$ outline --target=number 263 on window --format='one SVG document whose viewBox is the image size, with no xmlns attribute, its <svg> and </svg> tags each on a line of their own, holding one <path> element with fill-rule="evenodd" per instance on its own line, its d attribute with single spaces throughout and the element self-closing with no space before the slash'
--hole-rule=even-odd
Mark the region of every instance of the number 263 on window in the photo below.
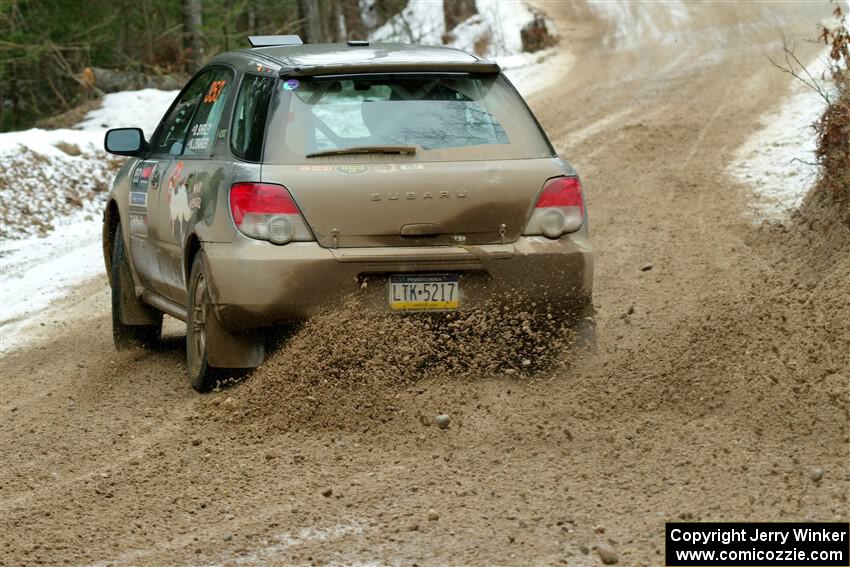
<svg viewBox="0 0 850 567">
<path fill-rule="evenodd" d="M 221 94 L 222 90 L 226 83 L 226 80 L 213 81 L 204 99 L 204 103 L 212 103 L 217 101 Z"/>
</svg>

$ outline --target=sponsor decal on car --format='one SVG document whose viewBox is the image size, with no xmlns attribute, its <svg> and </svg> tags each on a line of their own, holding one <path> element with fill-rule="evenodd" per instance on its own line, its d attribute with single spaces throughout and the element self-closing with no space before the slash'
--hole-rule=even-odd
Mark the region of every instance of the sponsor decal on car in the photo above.
<svg viewBox="0 0 850 567">
<path fill-rule="evenodd" d="M 148 191 L 151 183 L 151 179 L 157 168 L 157 162 L 153 161 L 140 161 L 136 166 L 133 172 L 129 195 L 129 208 L 130 218 L 129 229 L 131 234 L 138 235 L 147 235 L 148 194 Z"/>
<path fill-rule="evenodd" d="M 205 123 L 201 124 L 196 124 L 191 128 L 189 140 L 186 147 L 191 150 L 203 150 L 208 148 L 210 139 L 210 131 L 213 125 L 209 123 Z"/>
<path fill-rule="evenodd" d="M 363 165 L 350 164 L 348 165 L 342 165 L 336 166 L 335 170 L 342 173 L 351 174 L 359 174 L 365 172 L 369 170 L 369 166 Z"/>
<path fill-rule="evenodd" d="M 192 218 L 192 210 L 189 203 L 188 191 L 178 189 L 171 199 L 169 205 L 169 209 L 172 231 L 176 237 L 181 231 L 175 229 L 182 227 L 182 223 L 187 222 Z"/>
<path fill-rule="evenodd" d="M 178 161 L 175 167 L 168 179 L 168 189 L 172 192 L 176 190 L 182 182 L 182 173 L 184 166 L 184 161 Z"/>
<path fill-rule="evenodd" d="M 305 165 L 300 167 L 300 171 L 308 172 L 330 172 L 334 171 L 334 166 L 328 165 Z"/>
<path fill-rule="evenodd" d="M 220 80 L 212 82 L 208 91 L 206 95 L 203 100 L 203 104 L 208 104 L 215 103 L 219 98 L 227 82 L 226 80 Z"/>
</svg>

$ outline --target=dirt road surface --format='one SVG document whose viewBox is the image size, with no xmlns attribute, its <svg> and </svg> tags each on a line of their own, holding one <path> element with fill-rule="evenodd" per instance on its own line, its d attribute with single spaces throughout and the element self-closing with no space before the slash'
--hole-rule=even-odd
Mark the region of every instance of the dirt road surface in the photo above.
<svg viewBox="0 0 850 567">
<path fill-rule="evenodd" d="M 693 6 L 686 33 L 669 42 L 645 38 L 640 50 L 614 49 L 610 27 L 580 5 L 544 3 L 576 60 L 569 74 L 529 101 L 558 149 L 579 169 L 586 184 L 597 260 L 596 292 L 601 342 L 598 354 L 565 358 L 562 368 L 535 377 L 482 369 L 496 351 L 468 354 L 482 365 L 460 367 L 450 360 L 441 368 L 411 374 L 394 348 L 420 344 L 443 349 L 427 329 L 341 315 L 320 319 L 294 335 L 248 382 L 203 397 L 191 391 L 185 378 L 183 332 L 173 320 L 157 351 L 116 352 L 111 344 L 106 278 L 88 283 L 42 314 L 41 336 L 2 358 L 0 389 L 0 565 L 412 564 L 601 565 L 593 546 L 606 541 L 616 549 L 621 565 L 662 565 L 665 520 L 847 520 L 850 483 L 848 392 L 850 361 L 850 240 L 845 233 L 823 234 L 816 225 L 794 228 L 756 226 L 746 218 L 749 191 L 723 174 L 735 150 L 758 125 L 759 116 L 778 104 L 790 81 L 765 59 L 779 49 L 781 33 L 797 40 L 802 55 L 813 56 L 815 48 L 798 40 L 814 36 L 830 5 L 817 3 L 713 4 Z M 452 416 L 447 430 L 432 425 L 438 412 Z M 498 351 L 499 339 L 480 341 Z"/>
</svg>

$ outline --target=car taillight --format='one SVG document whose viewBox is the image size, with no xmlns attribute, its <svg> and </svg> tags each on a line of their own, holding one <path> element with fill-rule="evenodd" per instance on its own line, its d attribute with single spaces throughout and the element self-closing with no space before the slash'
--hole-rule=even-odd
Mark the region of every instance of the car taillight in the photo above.
<svg viewBox="0 0 850 567">
<path fill-rule="evenodd" d="M 262 183 L 236 183 L 231 186 L 230 195 L 230 207 L 235 225 L 244 234 L 251 237 L 269 241 L 275 244 L 285 244 L 291 241 L 311 241 L 315 239 L 287 189 L 281 185 Z"/>
<path fill-rule="evenodd" d="M 581 182 L 577 177 L 559 177 L 548 180 L 538 199 L 533 213 L 523 234 L 528 235 L 543 235 L 550 238 L 557 238 L 567 233 L 573 232 L 581 228 L 584 221 L 584 206 Z"/>
</svg>

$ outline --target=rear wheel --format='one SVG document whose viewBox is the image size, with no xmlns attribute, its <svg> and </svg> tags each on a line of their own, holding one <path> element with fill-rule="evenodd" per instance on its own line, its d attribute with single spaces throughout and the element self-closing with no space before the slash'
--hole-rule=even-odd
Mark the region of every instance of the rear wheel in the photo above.
<svg viewBox="0 0 850 567">
<path fill-rule="evenodd" d="M 112 322 L 113 340 L 117 350 L 133 347 L 148 347 L 156 343 L 160 336 L 162 324 L 162 314 L 152 307 L 145 304 L 136 296 L 134 283 L 125 251 L 123 242 L 122 231 L 119 223 L 114 236 L 111 271 L 112 297 Z M 142 323 L 133 323 L 129 321 L 142 321 Z"/>
<path fill-rule="evenodd" d="M 207 322 L 210 311 L 210 301 L 205 268 L 202 254 L 197 254 L 194 259 L 189 280 L 188 293 L 189 299 L 186 342 L 187 358 L 187 365 L 190 383 L 195 390 L 201 392 L 209 391 L 215 384 L 215 369 L 208 364 Z"/>
</svg>

